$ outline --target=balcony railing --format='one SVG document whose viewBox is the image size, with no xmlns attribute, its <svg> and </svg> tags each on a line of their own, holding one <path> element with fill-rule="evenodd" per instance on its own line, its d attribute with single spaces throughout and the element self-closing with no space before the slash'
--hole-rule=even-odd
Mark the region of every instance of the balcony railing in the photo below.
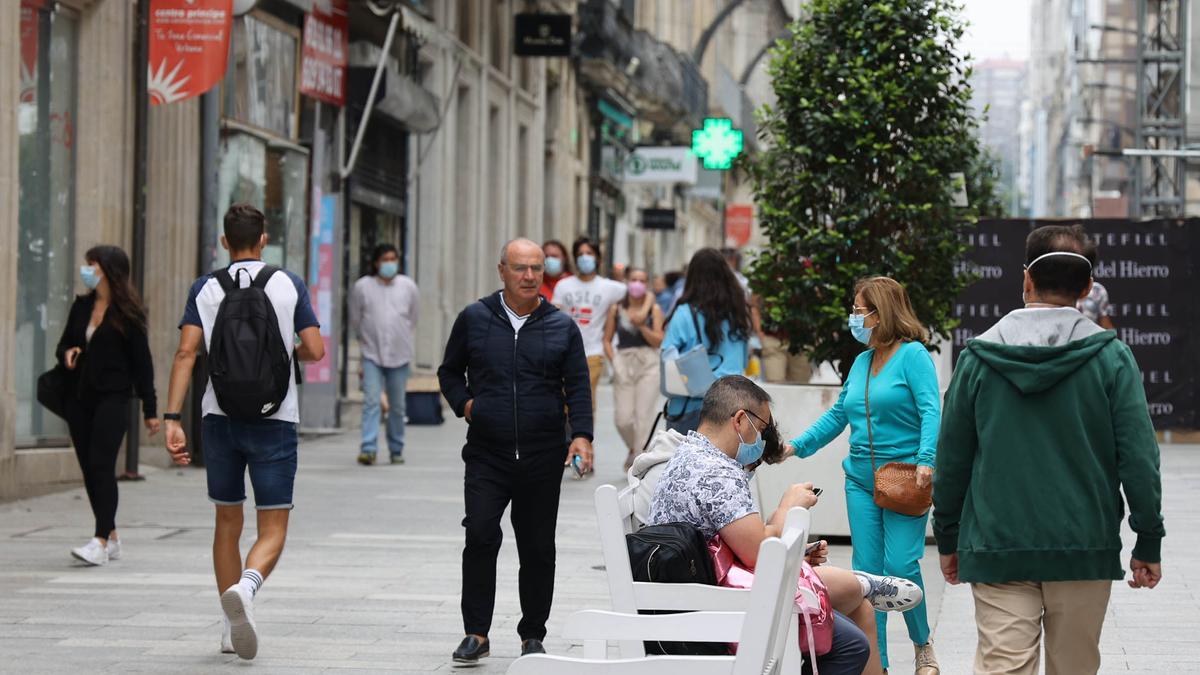
<svg viewBox="0 0 1200 675">
<path fill-rule="evenodd" d="M 708 84 L 691 58 L 642 30 L 635 29 L 617 5 L 608 0 L 586 0 L 579 5 L 580 34 L 577 52 L 585 81 L 599 88 L 611 88 L 635 104 L 639 117 L 667 127 L 698 125 L 707 113 Z"/>
</svg>

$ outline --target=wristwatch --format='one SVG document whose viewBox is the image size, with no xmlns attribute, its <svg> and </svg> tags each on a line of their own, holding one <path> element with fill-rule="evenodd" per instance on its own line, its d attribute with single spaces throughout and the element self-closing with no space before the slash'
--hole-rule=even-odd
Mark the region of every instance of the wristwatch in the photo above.
<svg viewBox="0 0 1200 675">
<path fill-rule="evenodd" d="M 163 413 L 162 419 L 166 421 L 181 421 L 182 418 L 181 413 Z"/>
</svg>

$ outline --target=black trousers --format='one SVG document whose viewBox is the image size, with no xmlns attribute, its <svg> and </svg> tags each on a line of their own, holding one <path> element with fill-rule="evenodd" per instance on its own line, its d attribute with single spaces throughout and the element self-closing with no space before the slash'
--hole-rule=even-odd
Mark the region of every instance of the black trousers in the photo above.
<svg viewBox="0 0 1200 675">
<path fill-rule="evenodd" d="M 116 528 L 115 519 L 118 503 L 118 492 L 115 474 L 116 459 L 129 425 L 130 415 L 130 397 L 123 393 L 114 394 L 86 395 L 79 398 L 69 398 L 66 409 L 69 432 L 82 473 L 86 490 L 95 520 L 95 537 L 106 538 Z"/>
<path fill-rule="evenodd" d="M 462 611 L 465 633 L 487 636 L 492 622 L 495 600 L 497 558 L 502 541 L 501 517 L 511 501 L 511 517 L 519 558 L 519 592 L 522 617 L 517 629 L 521 640 L 544 639 L 553 597 L 556 553 L 555 534 L 565 453 L 545 453 L 519 460 L 469 445 L 463 451 L 465 466 L 465 544 L 462 560 Z"/>
</svg>

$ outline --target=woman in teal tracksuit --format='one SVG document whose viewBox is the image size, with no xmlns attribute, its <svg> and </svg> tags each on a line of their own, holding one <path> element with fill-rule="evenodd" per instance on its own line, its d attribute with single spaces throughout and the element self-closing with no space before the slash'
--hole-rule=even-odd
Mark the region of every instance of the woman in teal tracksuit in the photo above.
<svg viewBox="0 0 1200 675">
<path fill-rule="evenodd" d="M 917 482 L 923 487 L 931 482 L 940 422 L 939 386 L 934 364 L 923 343 L 929 336 L 914 313 L 904 288 L 891 278 L 877 277 L 861 281 L 856 289 L 854 310 L 848 324 L 856 339 L 871 347 L 856 358 L 835 405 L 805 432 L 791 442 L 797 457 L 810 457 L 840 434 L 850 424 L 850 454 L 843 462 L 855 570 L 910 579 L 923 588 L 919 563 L 924 554 L 927 514 L 913 517 L 882 509 L 873 502 L 874 480 L 870 452 L 872 435 L 877 467 L 894 461 L 918 464 Z M 923 602 L 903 615 L 916 650 L 916 675 L 936 675 L 939 671 L 932 647 L 926 606 Z M 880 611 L 877 615 L 877 635 L 882 664 L 887 669 L 886 614 Z M 866 409 L 868 392 L 871 416 L 869 436 Z"/>
</svg>

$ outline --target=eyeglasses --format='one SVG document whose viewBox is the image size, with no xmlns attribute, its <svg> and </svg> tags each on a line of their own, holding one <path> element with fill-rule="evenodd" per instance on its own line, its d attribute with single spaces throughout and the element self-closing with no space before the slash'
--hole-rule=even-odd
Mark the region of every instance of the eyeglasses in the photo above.
<svg viewBox="0 0 1200 675">
<path fill-rule="evenodd" d="M 763 420 L 760 416 L 749 410 L 742 410 L 748 415 L 752 417 L 763 425 L 761 429 L 755 429 L 761 432 L 765 431 L 772 426 L 771 422 L 767 420 Z M 734 413 L 734 417 L 737 415 Z"/>
<path fill-rule="evenodd" d="M 852 312 L 856 315 L 864 316 L 868 316 L 875 311 L 867 307 L 862 307 L 855 305 L 852 308 Z"/>
</svg>

